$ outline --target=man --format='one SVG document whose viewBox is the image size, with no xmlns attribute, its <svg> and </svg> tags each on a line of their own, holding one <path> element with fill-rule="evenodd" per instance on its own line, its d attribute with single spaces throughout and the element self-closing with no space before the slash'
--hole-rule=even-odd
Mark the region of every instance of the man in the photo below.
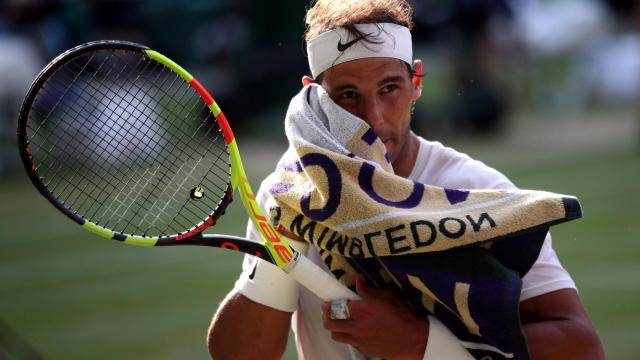
<svg viewBox="0 0 640 360">
<path fill-rule="evenodd" d="M 426 184 L 454 188 L 514 188 L 503 175 L 479 162 L 438 143 L 424 140 L 411 132 L 410 125 L 413 104 L 421 95 L 421 60 L 412 61 L 410 33 L 412 8 L 403 0 L 338 1 L 318 0 L 306 14 L 309 60 L 312 76 L 303 77 L 303 86 L 315 82 L 320 84 L 336 104 L 368 123 L 385 145 L 389 159 L 396 174 Z M 293 314 L 293 324 L 299 356 L 308 359 L 330 359 L 349 358 L 348 344 L 366 355 L 389 359 L 455 359 L 447 349 L 434 350 L 443 340 L 441 325 L 417 315 L 403 302 L 387 291 L 368 287 L 360 277 L 355 285 L 362 300 L 348 302 L 351 320 L 332 320 L 328 315 L 330 307 L 276 268 L 247 256 L 242 275 L 215 315 L 209 333 L 209 351 L 215 359 L 259 358 L 264 359 L 280 358 L 284 351 Z M 520 315 L 529 350 L 533 359 L 599 359 L 604 357 L 597 335 L 579 300 L 574 283 L 558 261 L 548 237 L 536 263 L 523 280 Z M 322 262 L 316 250 L 311 246 L 306 255 L 321 266 Z M 262 188 L 258 195 L 263 205 L 268 195 Z M 255 229 L 250 225 L 247 233 L 256 238 Z"/>
</svg>

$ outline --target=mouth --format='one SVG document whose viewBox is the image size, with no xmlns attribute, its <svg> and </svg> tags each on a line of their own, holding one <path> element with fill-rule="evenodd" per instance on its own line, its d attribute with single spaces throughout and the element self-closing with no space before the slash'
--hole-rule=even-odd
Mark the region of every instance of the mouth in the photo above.
<svg viewBox="0 0 640 360">
<path fill-rule="evenodd" d="M 393 143 L 393 142 L 392 138 L 381 138 L 381 140 L 386 147 L 389 148 Z"/>
</svg>

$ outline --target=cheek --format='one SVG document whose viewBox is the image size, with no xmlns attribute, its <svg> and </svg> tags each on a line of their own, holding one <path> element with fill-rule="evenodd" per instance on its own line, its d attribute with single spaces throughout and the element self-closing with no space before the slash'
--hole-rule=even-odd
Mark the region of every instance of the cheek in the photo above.
<svg viewBox="0 0 640 360">
<path fill-rule="evenodd" d="M 410 123 L 411 101 L 406 101 L 407 97 L 390 102 L 388 108 L 387 113 L 390 125 L 392 125 L 395 131 L 399 131 L 403 133 L 409 128 Z"/>
<path fill-rule="evenodd" d="M 352 99 L 335 99 L 331 98 L 336 104 L 337 105 L 351 114 L 358 117 L 362 117 L 362 115 L 360 109 L 360 105 L 356 100 Z"/>
</svg>

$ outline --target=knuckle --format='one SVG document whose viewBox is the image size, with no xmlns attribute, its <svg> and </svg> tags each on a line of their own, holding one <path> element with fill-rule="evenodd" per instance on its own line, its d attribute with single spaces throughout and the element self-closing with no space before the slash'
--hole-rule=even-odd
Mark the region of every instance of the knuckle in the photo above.
<svg viewBox="0 0 640 360">
<path fill-rule="evenodd" d="M 349 301 L 348 306 L 349 311 L 352 316 L 355 312 L 356 312 L 360 311 L 362 307 L 365 300 L 356 300 L 352 301 Z"/>
</svg>

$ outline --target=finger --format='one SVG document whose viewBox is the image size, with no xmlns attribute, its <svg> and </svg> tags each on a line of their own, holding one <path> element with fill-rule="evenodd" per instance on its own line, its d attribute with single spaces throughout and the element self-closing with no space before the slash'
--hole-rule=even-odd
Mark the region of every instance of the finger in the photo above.
<svg viewBox="0 0 640 360">
<path fill-rule="evenodd" d="M 356 341 L 353 335 L 347 333 L 337 332 L 331 332 L 331 337 L 334 341 L 347 344 L 352 346 L 355 345 Z"/>
<path fill-rule="evenodd" d="M 300 242 L 305 242 L 305 240 L 301 237 L 294 233 L 287 230 L 282 224 L 278 224 L 275 229 L 281 234 L 292 240 Z"/>
<path fill-rule="evenodd" d="M 385 299 L 394 300 L 398 300 L 397 296 L 391 290 L 385 289 L 379 289 L 368 285 L 365 278 L 363 274 L 358 274 L 356 278 L 356 291 L 358 295 L 365 299 L 370 298 Z"/>
<path fill-rule="evenodd" d="M 338 332 L 352 334 L 355 328 L 355 323 L 351 320 L 332 319 L 326 315 L 323 319 L 323 326 L 328 330 L 332 332 Z"/>
<path fill-rule="evenodd" d="M 373 297 L 374 297 L 373 290 L 371 287 L 369 287 L 363 274 L 358 274 L 356 278 L 356 290 L 357 294 L 364 298 Z"/>
</svg>

